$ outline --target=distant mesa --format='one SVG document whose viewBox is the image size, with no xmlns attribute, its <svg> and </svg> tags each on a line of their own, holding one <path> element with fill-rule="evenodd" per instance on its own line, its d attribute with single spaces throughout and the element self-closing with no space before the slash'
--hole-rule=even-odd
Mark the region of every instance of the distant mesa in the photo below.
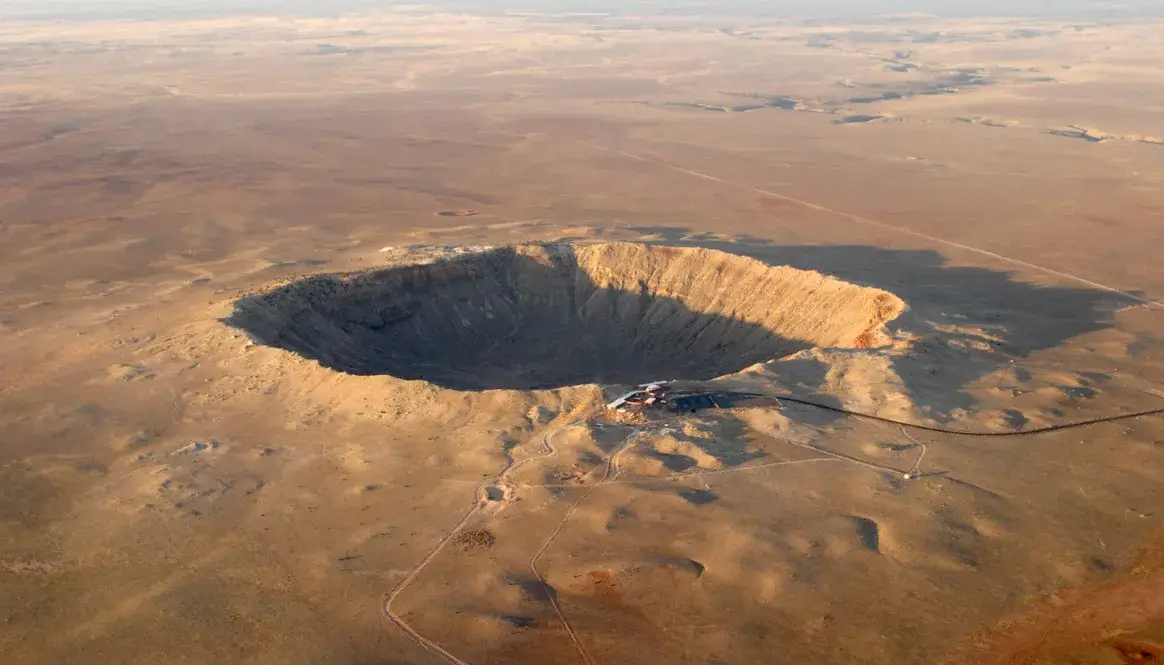
<svg viewBox="0 0 1164 665">
<path fill-rule="evenodd" d="M 404 46 L 382 45 L 352 46 L 327 43 L 316 44 L 313 48 L 302 52 L 302 55 L 318 56 L 337 55 L 352 55 L 368 53 L 391 53 L 403 50 L 408 51 L 423 50 L 424 47 L 419 47 L 411 45 Z"/>
<path fill-rule="evenodd" d="M 864 104 L 885 101 L 904 99 L 907 95 L 903 93 L 894 91 L 888 91 L 875 96 L 857 97 L 849 99 L 848 102 L 855 104 Z"/>
<path fill-rule="evenodd" d="M 973 124 L 997 128 L 1004 128 L 1016 126 L 1020 124 L 1017 120 L 1002 120 L 986 117 L 969 117 L 961 116 L 954 118 L 954 122 L 968 124 Z"/>
<path fill-rule="evenodd" d="M 1070 127 L 1050 129 L 1049 133 L 1053 135 L 1079 139 L 1094 143 L 1102 143 L 1114 138 L 1100 131 L 1079 127 Z"/>
<path fill-rule="evenodd" d="M 1155 145 L 1164 145 L 1164 139 L 1150 136 L 1136 135 L 1114 135 L 1096 129 L 1073 125 L 1063 127 L 1051 128 L 1048 133 L 1053 135 L 1079 139 L 1092 143 L 1102 143 L 1110 141 L 1121 141 L 1136 142 Z"/>
<path fill-rule="evenodd" d="M 801 105 L 801 100 L 795 97 L 783 95 L 765 95 L 750 93 L 745 96 L 753 97 L 764 101 L 764 106 L 774 108 L 785 110 L 797 110 Z"/>
<path fill-rule="evenodd" d="M 677 109 L 693 109 L 721 113 L 744 112 L 770 108 L 795 111 L 802 110 L 802 100 L 795 97 L 780 95 L 769 95 L 761 93 L 720 93 L 728 96 L 745 98 L 755 100 L 751 103 L 739 104 L 718 104 L 698 102 L 641 102 L 648 105 L 662 108 Z"/>
<path fill-rule="evenodd" d="M 936 32 L 922 33 L 914 33 L 910 36 L 913 43 L 926 44 L 936 43 L 942 40 L 943 36 L 942 32 L 934 31 Z"/>
<path fill-rule="evenodd" d="M 1058 34 L 1058 31 L 1043 30 L 1027 28 L 1022 28 L 1011 31 L 1007 37 L 1014 39 L 1027 39 L 1045 36 L 1052 36 Z"/>
<path fill-rule="evenodd" d="M 863 124 L 882 120 L 887 118 L 887 116 L 879 115 L 854 114 L 852 115 L 845 115 L 833 121 L 833 124 Z"/>
<path fill-rule="evenodd" d="M 751 103 L 733 104 L 688 101 L 636 102 L 651 106 L 673 109 L 691 109 L 720 113 L 745 112 L 772 108 L 791 111 L 812 112 L 840 115 L 845 113 L 844 105 L 862 105 L 896 101 L 922 96 L 961 94 L 975 87 L 993 85 L 997 83 L 986 69 L 974 67 L 960 67 L 936 71 L 932 80 L 924 81 L 860 84 L 845 78 L 837 84 L 844 88 L 867 88 L 876 91 L 844 99 L 803 99 L 789 95 L 777 95 L 754 92 L 720 92 L 724 96 L 746 98 Z M 848 124 L 874 121 L 889 116 L 870 114 L 851 115 L 835 124 Z M 887 69 L 903 72 L 918 68 L 911 63 L 888 60 Z"/>
<path fill-rule="evenodd" d="M 959 85 L 968 86 L 979 86 L 990 85 L 994 82 L 990 79 L 987 70 L 975 68 L 962 68 L 946 74 L 941 77 L 939 81 L 942 85 L 951 86 Z"/>
<path fill-rule="evenodd" d="M 872 88 L 890 88 L 879 94 L 859 96 L 845 100 L 850 104 L 864 104 L 905 99 L 917 96 L 932 96 L 964 93 L 967 88 L 994 85 L 996 80 L 991 79 L 987 71 L 975 68 L 959 68 L 944 71 L 932 81 L 890 84 L 872 84 Z M 905 72 L 916 67 L 908 63 L 891 62 L 885 69 L 892 71 Z"/>
</svg>

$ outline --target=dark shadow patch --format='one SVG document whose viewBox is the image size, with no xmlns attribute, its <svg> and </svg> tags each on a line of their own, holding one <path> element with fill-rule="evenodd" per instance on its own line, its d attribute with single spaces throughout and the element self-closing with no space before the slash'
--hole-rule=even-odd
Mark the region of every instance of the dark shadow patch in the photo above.
<svg viewBox="0 0 1164 665">
<path fill-rule="evenodd" d="M 767 263 L 822 272 L 852 283 L 879 288 L 895 294 L 907 303 L 911 309 L 890 324 L 891 329 L 905 330 L 923 337 L 911 353 L 893 359 L 912 401 L 936 420 L 955 409 L 972 409 L 977 402 L 963 387 L 1006 366 L 1015 368 L 1015 377 L 1023 382 L 1034 378 L 1030 371 L 1016 367 L 1013 361 L 1061 345 L 1073 338 L 1114 326 L 1114 313 L 1130 302 L 1117 294 L 1083 288 L 1038 285 L 1013 279 L 1008 272 L 968 266 L 949 266 L 941 253 L 930 250 L 897 250 L 859 245 L 791 246 L 772 243 L 692 240 L 686 227 L 651 227 L 653 233 L 664 239 L 656 244 L 704 247 L 744 255 Z M 989 350 L 953 347 L 942 342 L 944 334 L 936 329 L 950 325 L 984 327 L 1002 340 Z"/>
<path fill-rule="evenodd" d="M 508 434 L 502 434 L 500 438 L 503 447 L 503 451 L 507 454 L 511 452 L 521 443 L 521 440 Z"/>
<path fill-rule="evenodd" d="M 1081 381 L 1086 380 L 1090 384 L 1107 382 L 1112 379 L 1112 375 L 1100 372 L 1082 372 L 1078 375 L 1081 377 Z"/>
<path fill-rule="evenodd" d="M 535 618 L 522 616 L 503 614 L 498 617 L 499 621 L 515 628 L 526 629 L 536 627 L 538 623 Z"/>
<path fill-rule="evenodd" d="M 943 510 L 937 514 L 939 524 L 945 535 L 944 544 L 947 552 L 954 558 L 970 568 L 979 568 L 980 562 L 982 536 L 972 524 L 950 510 Z"/>
<path fill-rule="evenodd" d="M 55 484 L 34 472 L 30 466 L 21 461 L 0 466 L 0 525 L 16 525 L 30 529 L 46 526 L 54 519 L 58 519 L 63 512 L 62 507 L 64 495 Z"/>
<path fill-rule="evenodd" d="M 517 587 L 525 600 L 540 603 L 547 603 L 557 600 L 558 596 L 557 592 L 554 587 L 542 581 L 524 576 L 512 576 L 505 580 L 505 583 L 510 586 Z"/>
<path fill-rule="evenodd" d="M 1004 411 L 1004 418 L 1008 426 L 1017 431 L 1023 428 L 1030 420 L 1021 412 L 1015 409 L 1008 409 Z"/>
<path fill-rule="evenodd" d="M 1091 143 L 1102 143 L 1110 139 L 1105 135 L 1091 134 L 1088 130 L 1080 128 L 1066 128 L 1062 129 L 1052 129 L 1047 134 L 1078 139 Z"/>
<path fill-rule="evenodd" d="M 619 528 L 622 522 L 634 516 L 632 511 L 626 507 L 620 507 L 613 511 L 605 526 L 606 531 L 611 532 Z"/>
<path fill-rule="evenodd" d="M 590 451 L 584 451 L 579 455 L 578 460 L 579 464 L 592 468 L 604 463 L 604 459 L 598 455 Z"/>
<path fill-rule="evenodd" d="M 875 552 L 880 553 L 880 537 L 879 528 L 876 522 L 870 519 L 858 516 L 848 516 L 847 518 L 853 523 L 859 538 L 864 546 L 868 549 Z"/>
<path fill-rule="evenodd" d="M 721 408 L 721 404 L 717 401 L 717 395 L 713 394 L 699 394 L 695 395 L 687 395 L 673 398 L 668 401 L 668 407 L 673 411 L 681 413 L 695 413 L 701 410 Z"/>
<path fill-rule="evenodd" d="M 678 492 L 679 496 L 689 503 L 700 506 L 712 503 L 716 501 L 720 498 L 716 492 L 709 490 L 682 490 Z"/>
<path fill-rule="evenodd" d="M 71 415 L 78 421 L 82 422 L 87 425 L 94 426 L 106 424 L 111 419 L 111 411 L 99 403 L 89 402 L 80 405 L 75 408 Z"/>
<path fill-rule="evenodd" d="M 1094 388 L 1079 386 L 1065 386 L 1060 389 L 1070 397 L 1076 399 L 1090 399 L 1095 397 L 1098 393 Z"/>
<path fill-rule="evenodd" d="M 1094 556 L 1089 559 L 1089 567 L 1093 570 L 1102 573 L 1109 573 L 1115 570 L 1116 566 L 1109 560 L 1101 557 Z"/>
<path fill-rule="evenodd" d="M 716 436 L 709 438 L 691 438 L 690 443 L 726 467 L 734 467 L 766 457 L 765 453 L 750 450 L 749 435 L 754 432 L 751 426 L 740 419 L 729 414 L 724 414 L 716 417 L 719 431 Z"/>
<path fill-rule="evenodd" d="M 108 475 L 108 466 L 98 461 L 90 459 L 90 460 L 79 461 L 75 464 L 75 468 L 78 472 L 99 475 Z"/>
<path fill-rule="evenodd" d="M 664 467 L 671 471 L 678 472 L 685 471 L 697 466 L 697 461 L 688 456 L 679 454 L 665 453 L 650 449 L 644 451 L 646 455 L 660 461 Z"/>
<path fill-rule="evenodd" d="M 610 454 L 622 447 L 629 432 L 621 428 L 591 428 L 591 433 L 595 446 L 603 453 Z M 596 466 L 605 462 L 605 459 L 588 451 L 579 457 L 579 463 L 585 463 L 589 462 L 591 466 Z"/>
<path fill-rule="evenodd" d="M 853 104 L 866 104 L 879 102 L 883 101 L 898 100 L 905 98 L 907 94 L 895 91 L 888 91 L 876 96 L 857 97 L 851 98 L 846 102 Z"/>
<path fill-rule="evenodd" d="M 753 106 L 747 106 L 745 110 L 750 110 L 764 108 L 770 108 L 793 111 L 798 109 L 801 104 L 801 100 L 795 97 L 786 95 L 773 95 L 761 93 L 738 93 L 728 92 L 723 94 L 730 96 L 748 98 L 756 100 L 758 103 Z M 733 107 L 734 110 L 739 107 Z"/>
</svg>

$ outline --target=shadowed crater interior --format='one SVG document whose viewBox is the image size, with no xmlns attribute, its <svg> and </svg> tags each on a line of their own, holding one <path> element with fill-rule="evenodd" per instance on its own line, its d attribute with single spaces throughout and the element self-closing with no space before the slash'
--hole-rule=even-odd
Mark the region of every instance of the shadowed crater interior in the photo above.
<svg viewBox="0 0 1164 665">
<path fill-rule="evenodd" d="M 452 389 L 544 389 L 583 384 L 631 384 L 660 379 L 708 379 L 815 346 L 872 347 L 888 342 L 884 325 L 904 310 L 904 302 L 886 291 L 857 286 L 814 272 L 767 264 L 716 250 L 610 243 L 602 244 L 530 244 L 451 254 L 419 263 L 352 274 L 314 276 L 238 301 L 229 323 L 248 332 L 258 342 L 292 351 L 341 372 L 424 380 Z"/>
</svg>

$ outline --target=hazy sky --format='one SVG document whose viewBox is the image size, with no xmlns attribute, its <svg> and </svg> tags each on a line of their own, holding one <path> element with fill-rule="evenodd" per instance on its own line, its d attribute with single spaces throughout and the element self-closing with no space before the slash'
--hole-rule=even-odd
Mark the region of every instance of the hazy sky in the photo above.
<svg viewBox="0 0 1164 665">
<path fill-rule="evenodd" d="M 472 11 L 608 12 L 618 14 L 648 14 L 675 13 L 720 16 L 727 14 L 835 18 L 856 18 L 888 13 L 921 12 L 951 16 L 1014 15 L 1062 18 L 1082 16 L 1114 16 L 1134 14 L 1164 14 L 1164 0 L 1125 0 L 1121 2 L 1090 0 L 427 0 L 258 0 L 0 0 L 0 17 L 91 18 L 115 16 L 146 18 L 219 15 L 241 13 L 283 13 L 301 15 L 324 15 L 386 7 L 396 4 L 432 4 Z"/>
</svg>

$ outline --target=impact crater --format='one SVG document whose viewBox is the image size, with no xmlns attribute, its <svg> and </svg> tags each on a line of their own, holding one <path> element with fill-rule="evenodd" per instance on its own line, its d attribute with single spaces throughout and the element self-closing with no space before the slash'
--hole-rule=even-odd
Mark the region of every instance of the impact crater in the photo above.
<svg viewBox="0 0 1164 665">
<path fill-rule="evenodd" d="M 257 342 L 291 351 L 337 371 L 359 375 L 389 375 L 459 390 L 536 390 L 586 384 L 632 384 L 661 379 L 703 380 L 737 372 L 747 367 L 814 347 L 871 348 L 891 342 L 885 326 L 905 309 L 905 303 L 887 291 L 855 285 L 815 272 L 777 266 L 716 250 L 624 243 L 576 244 L 528 244 L 454 252 L 408 264 L 350 274 L 313 276 L 237 301 L 229 323 L 249 333 Z"/>
</svg>

